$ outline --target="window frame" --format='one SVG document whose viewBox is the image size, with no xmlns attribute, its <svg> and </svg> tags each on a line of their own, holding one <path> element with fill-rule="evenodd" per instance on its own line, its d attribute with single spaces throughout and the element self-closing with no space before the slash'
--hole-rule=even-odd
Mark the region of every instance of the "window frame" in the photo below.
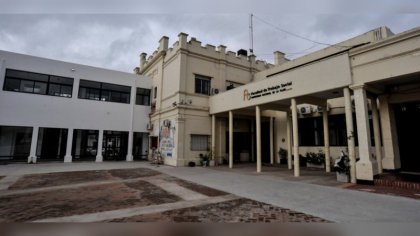
<svg viewBox="0 0 420 236">
<path fill-rule="evenodd" d="M 211 77 L 195 74 L 194 79 L 194 90 L 195 94 L 198 94 L 210 96 L 211 90 Z M 200 82 L 199 88 L 198 90 L 198 86 L 197 82 Z M 207 90 L 207 91 L 204 90 L 208 89 Z M 204 82 L 206 83 L 203 83 Z"/>
<path fill-rule="evenodd" d="M 49 96 L 69 98 L 73 98 L 73 92 L 74 78 L 62 76 L 41 73 L 21 70 L 6 68 L 4 79 L 3 87 L 3 91 L 18 92 L 23 93 L 43 95 Z M 12 81 L 17 82 L 19 89 L 14 89 L 6 88 L 7 83 Z M 60 92 L 56 95 L 51 93 L 50 89 L 54 86 L 52 85 L 58 85 Z M 59 83 L 55 81 L 51 81 L 55 78 L 61 78 L 69 81 L 66 83 Z M 69 93 L 65 94 L 61 93 L 63 87 L 71 88 Z M 8 73 L 12 72 L 25 73 L 19 77 L 18 75 L 8 75 Z M 32 83 L 32 87 L 21 87 L 25 83 Z M 33 76 L 40 76 L 45 77 L 45 79 L 37 78 L 30 78 L 31 74 Z M 35 92 L 38 87 L 39 92 Z M 30 90 L 25 91 L 25 88 L 27 88 Z M 28 76 L 29 74 L 29 78 L 25 78 Z M 41 87 L 45 86 L 44 89 Z"/>
<path fill-rule="evenodd" d="M 79 84 L 78 99 L 94 100 L 95 101 L 111 102 L 127 104 L 131 104 L 131 87 L 129 86 L 109 83 L 89 80 L 81 79 L 80 80 Z M 82 96 L 82 90 L 85 89 L 84 96 Z M 126 95 L 127 97 L 125 98 L 121 95 Z M 114 100 L 115 97 L 119 98 Z M 128 90 L 127 91 L 120 91 L 123 90 Z M 122 90 L 117 89 L 120 88 Z"/>
<path fill-rule="evenodd" d="M 193 151 L 209 151 L 210 147 L 210 135 L 200 134 L 191 134 L 190 137 L 190 150 Z M 206 138 L 207 140 L 205 141 L 206 147 L 198 147 L 196 148 L 193 144 L 194 141 L 192 140 L 195 138 Z"/>
<path fill-rule="evenodd" d="M 136 99 L 135 104 L 138 105 L 150 106 L 151 98 L 151 89 L 143 88 L 136 87 Z M 140 93 L 140 91 L 146 92 L 144 93 Z M 146 99 L 148 100 L 145 100 Z M 146 101 L 148 102 L 145 102 Z"/>
</svg>

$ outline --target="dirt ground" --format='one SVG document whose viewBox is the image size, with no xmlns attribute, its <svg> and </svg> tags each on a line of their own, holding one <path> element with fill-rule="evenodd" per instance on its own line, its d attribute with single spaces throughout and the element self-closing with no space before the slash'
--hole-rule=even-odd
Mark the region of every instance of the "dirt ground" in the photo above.
<svg viewBox="0 0 420 236">
<path fill-rule="evenodd" d="M 159 172 L 144 168 L 140 168 L 131 170 L 120 169 L 108 170 L 86 171 L 60 172 L 56 173 L 38 174 L 27 175 L 21 178 L 15 183 L 9 187 L 10 190 L 25 189 L 45 187 L 59 186 L 68 184 L 72 184 L 83 183 L 93 181 L 115 180 L 118 179 L 129 179 L 159 175 Z"/>
<path fill-rule="evenodd" d="M 160 213 L 143 215 L 132 217 L 112 220 L 111 222 L 189 222 L 212 223 L 259 223 L 310 222 L 321 222 L 325 223 L 330 221 L 320 218 L 286 209 L 255 201 L 249 199 L 241 198 L 241 199 L 189 208 L 164 212 Z"/>
<path fill-rule="evenodd" d="M 228 195 L 228 193 L 186 181 L 146 168 L 138 168 L 136 169 L 124 169 L 68 172 L 26 175 L 20 178 L 6 190 L 0 190 L 0 222 L 25 222 L 37 220 L 94 213 L 100 214 L 107 211 L 140 207 L 177 203 L 184 201 L 173 189 L 168 191 L 146 181 L 155 178 L 175 185 L 179 191 L 186 189 L 199 193 L 209 198 Z M 106 221 L 113 222 L 328 222 L 323 219 L 294 211 L 239 197 L 235 200 L 228 200 L 212 204 L 201 203 L 197 206 L 173 210 L 164 210 L 158 213 L 124 217 L 124 215 Z M 113 180 L 113 183 L 101 183 L 97 181 Z M 83 186 L 74 186 L 79 183 L 88 183 Z"/>
</svg>

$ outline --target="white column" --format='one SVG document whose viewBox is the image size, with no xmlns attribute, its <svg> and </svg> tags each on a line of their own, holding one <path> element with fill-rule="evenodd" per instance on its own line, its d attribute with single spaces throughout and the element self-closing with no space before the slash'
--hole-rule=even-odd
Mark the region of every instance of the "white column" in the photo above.
<svg viewBox="0 0 420 236">
<path fill-rule="evenodd" d="M 127 152 L 126 161 L 131 162 L 129 161 L 133 161 L 133 157 L 132 153 L 133 147 L 133 131 L 134 113 L 134 109 L 136 102 L 136 96 L 137 90 L 135 80 L 133 80 L 132 83 L 130 97 L 130 117 L 129 130 L 128 143 L 127 148 L 128 148 Z"/>
<path fill-rule="evenodd" d="M 68 163 L 72 162 L 72 158 L 71 153 L 72 149 L 73 137 L 74 130 L 73 128 L 69 128 L 68 131 L 66 147 L 66 153 L 64 158 L 64 162 Z"/>
<path fill-rule="evenodd" d="M 233 115 L 232 111 L 229 111 L 229 168 L 233 168 Z"/>
<path fill-rule="evenodd" d="M 254 125 L 255 123 L 251 121 L 251 127 L 250 125 L 251 131 L 251 151 L 250 155 L 251 157 L 251 161 L 254 162 L 255 160 L 255 154 L 254 156 L 255 150 L 255 129 Z"/>
<path fill-rule="evenodd" d="M 324 140 L 324 144 L 325 162 L 326 172 L 331 172 L 331 164 L 330 153 L 329 134 L 328 115 L 327 106 L 325 106 L 323 114 L 323 126 Z"/>
<path fill-rule="evenodd" d="M 36 151 L 37 147 L 38 135 L 39 131 L 39 127 L 38 126 L 34 126 L 36 127 L 33 127 L 31 143 L 30 152 L 30 154 L 28 158 L 28 163 L 36 163 L 37 161 Z"/>
<path fill-rule="evenodd" d="M 287 144 L 288 146 L 287 151 L 288 165 L 288 169 L 291 170 L 293 166 L 292 159 L 292 151 L 293 147 L 292 134 L 292 121 L 290 116 L 290 112 L 288 111 L 286 115 L 287 115 Z"/>
<path fill-rule="evenodd" d="M 352 88 L 354 92 L 354 97 L 356 112 L 356 117 L 358 134 L 359 154 L 359 160 L 356 164 L 356 168 L 357 170 L 356 175 L 356 179 L 373 181 L 374 174 L 377 174 L 377 162 L 372 157 L 371 148 L 371 144 L 368 114 L 367 99 L 366 92 L 364 86 L 356 86 Z"/>
<path fill-rule="evenodd" d="M 215 156 L 216 137 L 216 119 L 215 115 L 212 115 L 211 122 L 211 152 L 213 156 L 213 160 Z"/>
<path fill-rule="evenodd" d="M 260 107 L 258 106 L 256 106 L 256 145 L 257 167 L 257 173 L 261 172 L 261 114 Z"/>
<path fill-rule="evenodd" d="M 348 87 L 343 89 L 344 94 L 345 106 L 346 127 L 347 133 L 348 151 L 348 155 L 350 162 L 350 175 L 351 183 L 356 183 L 356 168 L 355 147 L 354 134 L 353 125 L 352 108 L 350 91 Z"/>
<path fill-rule="evenodd" d="M 98 146 L 97 151 L 96 162 L 102 162 L 103 160 L 102 152 L 103 144 L 103 132 L 104 132 L 103 130 L 99 130 L 98 141 Z"/>
<path fill-rule="evenodd" d="M 378 166 L 378 173 L 382 173 L 382 152 L 381 141 L 379 123 L 379 116 L 377 104 L 377 99 L 372 99 L 371 102 L 372 113 L 373 125 L 374 137 L 375 145 L 375 149 L 376 159 Z"/>
<path fill-rule="evenodd" d="M 298 131 L 298 126 L 297 107 L 296 99 L 292 98 L 291 101 L 292 116 L 293 136 L 293 143 L 294 167 L 294 175 L 295 177 L 299 177 L 300 176 L 299 153 Z"/>
<path fill-rule="evenodd" d="M 270 137 L 270 164 L 273 165 L 274 163 L 274 132 L 273 134 L 274 130 L 274 117 L 270 117 L 270 123 L 269 127 L 270 129 L 269 133 Z"/>
<path fill-rule="evenodd" d="M 127 152 L 126 161 L 131 162 L 129 161 L 133 161 L 132 148 L 133 150 L 133 132 L 131 131 L 127 132 L 129 133 L 128 138 L 128 145 L 127 149 L 128 148 Z"/>
<path fill-rule="evenodd" d="M 380 107 L 379 109 L 381 121 L 380 124 L 382 129 L 382 133 L 383 147 L 384 151 L 382 161 L 382 169 L 398 169 L 401 167 L 399 149 L 398 139 L 396 126 L 396 122 L 394 114 L 394 110 L 392 108 L 389 104 L 387 95 L 380 95 L 379 98 L 379 103 Z"/>
</svg>

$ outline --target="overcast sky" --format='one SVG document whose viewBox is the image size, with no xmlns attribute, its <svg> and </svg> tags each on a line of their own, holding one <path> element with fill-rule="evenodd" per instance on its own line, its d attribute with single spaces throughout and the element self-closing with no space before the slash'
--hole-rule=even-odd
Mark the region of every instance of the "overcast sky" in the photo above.
<svg viewBox="0 0 420 236">
<path fill-rule="evenodd" d="M 286 53 L 287 57 L 292 59 L 320 49 L 326 46 L 287 34 L 280 30 L 285 30 L 309 39 L 326 44 L 334 44 L 381 26 L 387 26 L 396 34 L 420 25 L 420 0 L 295 0 L 285 1 L 275 0 L 243 1 L 229 0 L 196 1 L 178 0 L 155 0 L 151 1 L 129 0 L 74 0 L 70 1 L 50 0 L 27 1 L 23 0 L 0 0 L 0 50 L 4 50 L 101 67 L 129 72 L 138 65 L 140 52 L 150 54 L 157 48 L 159 39 L 163 36 L 170 36 L 170 46 L 176 41 L 179 32 L 185 32 L 191 37 L 195 37 L 204 44 L 225 45 L 233 52 L 242 48 L 249 49 L 249 13 L 255 14 L 254 23 L 254 51 L 258 59 L 273 61 L 272 52 L 278 50 Z"/>
</svg>

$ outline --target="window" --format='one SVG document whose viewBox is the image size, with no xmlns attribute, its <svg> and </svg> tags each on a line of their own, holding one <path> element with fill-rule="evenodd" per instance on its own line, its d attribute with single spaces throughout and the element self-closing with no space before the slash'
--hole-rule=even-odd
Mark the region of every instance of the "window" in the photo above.
<svg viewBox="0 0 420 236">
<path fill-rule="evenodd" d="M 196 151 L 205 151 L 209 150 L 209 135 L 191 135 L 191 150 Z"/>
<path fill-rule="evenodd" d="M 95 100 L 115 102 L 121 103 L 125 103 L 130 104 L 130 98 L 131 88 L 128 86 L 118 85 L 106 83 L 84 80 L 80 80 L 80 82 L 78 98 L 84 99 Z"/>
<path fill-rule="evenodd" d="M 4 84 L 3 90 L 8 91 L 20 92 L 38 94 L 56 96 L 72 98 L 73 81 L 73 78 L 62 77 L 58 76 L 42 74 L 30 72 L 21 71 L 10 69 L 6 69 L 5 83 Z"/>
<path fill-rule="evenodd" d="M 157 97 L 157 88 L 155 85 L 153 95 L 154 99 L 158 98 Z"/>
<path fill-rule="evenodd" d="M 210 95 L 210 78 L 208 77 L 196 75 L 195 80 L 195 93 L 207 95 Z"/>
<path fill-rule="evenodd" d="M 298 119 L 299 135 L 299 145 L 302 146 L 320 146 L 324 145 L 323 134 L 322 117 L 312 117 L 308 118 Z"/>
<path fill-rule="evenodd" d="M 150 89 L 138 88 L 137 87 L 136 96 L 136 105 L 150 105 Z"/>
<path fill-rule="evenodd" d="M 328 117 L 329 129 L 329 136 L 330 146 L 347 146 L 347 130 L 346 126 L 345 115 L 343 114 L 339 114 L 341 115 L 332 115 Z"/>
</svg>

